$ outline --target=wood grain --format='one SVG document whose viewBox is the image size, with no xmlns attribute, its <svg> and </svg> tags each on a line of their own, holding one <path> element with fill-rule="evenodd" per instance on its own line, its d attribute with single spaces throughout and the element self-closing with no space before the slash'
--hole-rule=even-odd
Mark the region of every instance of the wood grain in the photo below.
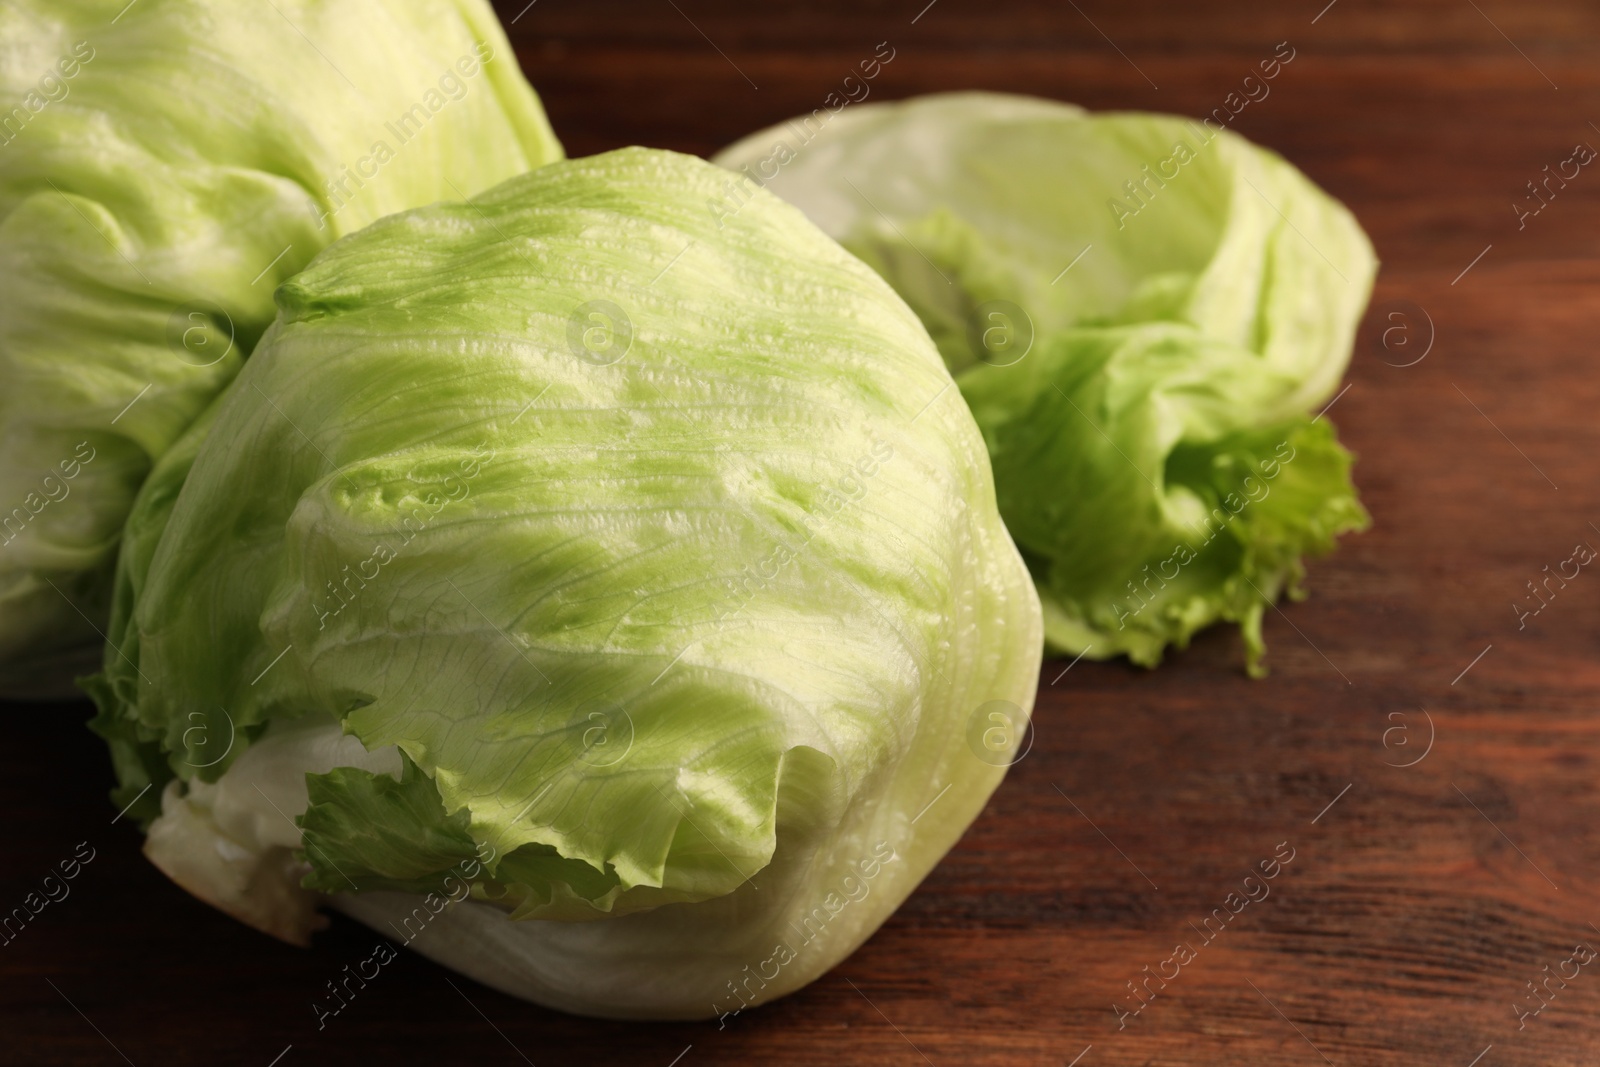
<svg viewBox="0 0 1600 1067">
<path fill-rule="evenodd" d="M 0 906 L 12 907 L 83 840 L 98 851 L 72 888 L 0 952 L 0 1063 L 271 1064 L 370 1062 L 520 1064 L 1081 1064 L 1589 1065 L 1600 1056 L 1600 968 L 1586 967 L 1519 1031 L 1515 1005 L 1581 941 L 1600 947 L 1600 801 L 1594 785 L 1600 750 L 1600 577 L 1585 572 L 1521 631 L 1510 604 L 1584 538 L 1600 545 L 1600 374 L 1595 373 L 1600 175 L 1586 172 L 1521 231 L 1511 207 L 1526 183 L 1584 139 L 1600 146 L 1600 10 L 1580 0 L 1248 3 L 985 0 L 736 3 L 731 0 L 513 0 L 499 9 L 562 137 L 575 155 L 637 142 L 702 154 L 817 103 L 880 40 L 898 51 L 872 90 L 878 99 L 960 87 L 1020 91 L 1101 107 L 1207 113 L 1281 40 L 1299 55 L 1237 128 L 1282 153 L 1354 208 L 1385 262 L 1344 394 L 1331 414 L 1360 458 L 1356 475 L 1376 524 L 1311 571 L 1311 598 L 1269 618 L 1270 679 L 1244 679 L 1236 636 L 1212 631 L 1154 673 L 1115 664 L 1045 664 L 1034 747 L 958 847 L 862 951 L 801 993 L 728 1024 L 630 1025 L 573 1019 L 516 1002 L 406 956 L 320 1033 L 309 1004 L 342 967 L 369 954 L 374 935 L 341 920 L 308 952 L 277 945 L 192 901 L 141 860 L 136 832 L 106 809 L 107 759 L 82 726 L 88 706 L 6 706 Z M 1194 929 L 1285 841 L 1295 859 L 1208 944 Z M 1121 1030 L 1113 1004 L 1136 1006 L 1127 984 L 1161 967 L 1183 941 L 1195 955 Z M 1434 347 L 1413 367 L 1380 340 L 1397 323 L 1421 344 L 1430 320 Z"/>
</svg>

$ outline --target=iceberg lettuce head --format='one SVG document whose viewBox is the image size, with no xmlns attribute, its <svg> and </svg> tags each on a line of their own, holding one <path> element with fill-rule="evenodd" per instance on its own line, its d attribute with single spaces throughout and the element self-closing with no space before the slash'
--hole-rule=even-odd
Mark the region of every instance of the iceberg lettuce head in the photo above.
<svg viewBox="0 0 1600 1067">
<path fill-rule="evenodd" d="M 0 8 L 0 286 L 6 302 L 0 325 L 0 684 L 10 695 L 62 685 L 73 661 L 103 633 L 118 538 L 135 494 L 151 468 L 240 367 L 275 314 L 272 291 L 336 238 L 393 211 L 469 196 L 562 154 L 489 6 L 480 0 L 305 0 L 260 4 L 213 0 L 12 0 Z"/>
<path fill-rule="evenodd" d="M 157 466 L 135 504 L 121 556 L 105 671 L 91 683 L 123 784 L 117 798 L 150 826 L 146 854 L 191 892 L 280 937 L 303 942 L 327 902 L 455 968 L 530 1000 L 595 1015 L 684 1018 L 726 1013 L 802 986 L 848 954 L 889 915 L 974 819 L 1018 748 L 1036 687 L 1042 626 L 1032 582 L 999 517 L 984 443 L 922 323 L 882 280 L 786 204 L 764 193 L 723 226 L 704 209 L 725 174 L 691 157 L 632 149 L 544 167 L 474 198 L 396 214 L 336 243 L 277 291 L 280 313 L 237 380 Z"/>
<path fill-rule="evenodd" d="M 1098 113 L 1027 97 L 964 92 L 817 112 L 746 138 L 716 158 L 737 173 L 707 204 L 708 214 L 731 220 L 760 186 L 790 201 L 887 279 L 923 319 L 972 408 L 991 453 L 1001 511 L 1038 584 L 1051 648 L 1098 659 L 1121 654 L 1147 666 L 1217 619 L 1241 623 L 1252 670 L 1260 666 L 1262 613 L 1281 593 L 1297 594 L 1305 555 L 1330 551 L 1337 535 L 1367 525 L 1350 480 L 1351 459 L 1316 408 L 1334 395 L 1377 267 L 1368 240 L 1350 214 L 1282 158 L 1210 123 L 1139 113 Z"/>
</svg>

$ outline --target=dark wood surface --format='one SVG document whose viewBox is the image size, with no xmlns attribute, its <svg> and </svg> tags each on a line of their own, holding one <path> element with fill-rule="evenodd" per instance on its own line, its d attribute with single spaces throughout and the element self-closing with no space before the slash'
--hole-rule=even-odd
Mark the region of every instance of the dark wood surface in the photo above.
<svg viewBox="0 0 1600 1067">
<path fill-rule="evenodd" d="M 597 1023 L 535 1009 L 405 956 L 320 1034 L 309 1006 L 327 980 L 371 951 L 373 934 L 339 919 L 310 952 L 277 945 L 191 900 L 142 860 L 134 827 L 109 824 L 107 759 L 82 726 L 88 706 L 4 706 L 0 905 L 9 910 L 83 840 L 97 853 L 63 899 L 0 951 L 0 1063 L 112 1065 L 422 1063 L 1055 1065 L 1300 1064 L 1577 1065 L 1600 1061 L 1600 966 L 1588 965 L 1518 1030 L 1528 982 L 1560 967 L 1580 941 L 1599 948 L 1600 576 L 1585 570 L 1521 631 L 1511 604 L 1585 539 L 1600 547 L 1600 375 L 1593 369 L 1600 301 L 1600 174 L 1587 169 L 1521 231 L 1510 204 L 1581 140 L 1600 146 L 1600 10 L 1583 0 L 1344 0 L 1283 3 L 939 0 L 912 22 L 927 0 L 744 4 L 731 0 L 514 0 L 501 6 L 522 60 L 573 155 L 637 142 L 705 154 L 758 127 L 813 107 L 881 40 L 898 50 L 872 89 L 876 99 L 961 87 L 1021 91 L 1101 107 L 1207 113 L 1284 39 L 1298 56 L 1236 128 L 1283 153 L 1353 208 L 1385 261 L 1345 393 L 1334 409 L 1375 527 L 1312 568 L 1310 599 L 1269 617 L 1270 679 L 1246 680 L 1235 635 L 1212 631 L 1153 673 L 1118 664 L 1045 664 L 1035 744 L 958 847 L 868 945 L 813 986 L 728 1026 Z M 1125 983 L 1159 966 L 1281 841 L 1295 852 L 1266 899 L 1249 905 L 1121 1030 L 1112 1004 L 1135 1005 Z M 1403 325 L 1412 346 L 1384 349 L 1381 333 Z"/>
</svg>

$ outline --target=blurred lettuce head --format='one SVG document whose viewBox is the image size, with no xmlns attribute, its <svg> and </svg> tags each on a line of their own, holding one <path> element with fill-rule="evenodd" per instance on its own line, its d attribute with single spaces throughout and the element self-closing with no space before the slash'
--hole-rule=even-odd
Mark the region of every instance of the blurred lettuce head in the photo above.
<svg viewBox="0 0 1600 1067">
<path fill-rule="evenodd" d="M 1000 781 L 1027 725 L 1041 651 L 1039 601 L 998 513 L 982 438 L 921 322 L 889 287 L 789 206 L 763 193 L 722 226 L 704 209 L 725 174 L 686 155 L 631 149 L 547 166 L 472 199 L 397 214 L 335 244 L 279 290 L 280 315 L 235 383 L 155 469 L 128 522 L 104 673 L 91 684 L 123 783 L 116 799 L 149 824 L 148 856 L 191 892 L 282 938 L 304 941 L 326 902 L 495 987 L 570 1011 L 621 1017 L 705 1017 L 778 996 L 816 978 L 867 938 L 960 836 Z"/>
<path fill-rule="evenodd" d="M 1242 624 L 1251 669 L 1259 669 L 1262 611 L 1282 593 L 1296 594 L 1305 555 L 1330 551 L 1338 534 L 1367 525 L 1350 480 L 1351 458 L 1314 410 L 1334 395 L 1377 269 L 1370 243 L 1350 213 L 1277 155 L 1207 122 L 1138 113 L 1091 114 L 1075 107 L 1021 96 L 959 92 L 815 113 L 755 134 L 722 152 L 715 161 L 736 172 L 705 206 L 716 219 L 732 219 L 761 188 L 787 199 L 881 274 L 922 318 L 972 408 L 992 456 L 1001 511 L 1037 582 L 1051 649 L 1098 658 L 1123 654 L 1147 666 L 1218 619 Z"/>
<path fill-rule="evenodd" d="M 523 77 L 489 6 L 481 0 L 303 0 L 260 5 L 204 0 L 17 0 L 0 8 L 0 283 L 8 303 L 0 324 L 0 684 L 12 693 L 62 684 L 72 661 L 103 630 L 119 533 L 139 486 L 159 458 L 237 371 L 275 314 L 271 293 L 332 240 L 391 212 L 475 193 L 562 155 L 538 102 Z"/>
</svg>

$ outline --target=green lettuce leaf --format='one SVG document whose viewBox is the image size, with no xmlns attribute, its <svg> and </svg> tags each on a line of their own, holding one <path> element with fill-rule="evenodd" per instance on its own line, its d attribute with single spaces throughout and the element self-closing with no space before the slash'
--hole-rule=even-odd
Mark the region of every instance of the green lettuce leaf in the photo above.
<svg viewBox="0 0 1600 1067">
<path fill-rule="evenodd" d="M 470 834 L 468 812 L 446 813 L 432 782 L 409 758 L 404 758 L 401 779 L 345 766 L 320 775 L 307 775 L 309 806 L 297 820 L 311 869 L 304 882 L 307 888 L 328 892 L 392 889 L 425 893 L 438 888 L 455 867 L 477 858 L 477 846 Z"/>
<path fill-rule="evenodd" d="M 0 218 L 0 287 L 8 294 L 0 334 L 0 689 L 12 695 L 62 686 L 86 646 L 98 657 L 118 539 L 138 488 L 155 463 L 238 370 L 275 315 L 272 292 L 333 240 L 394 211 L 473 194 L 562 154 L 491 10 L 482 0 L 312 0 L 260 5 L 210 0 L 18 0 L 0 11 Z"/>
<path fill-rule="evenodd" d="M 738 173 L 707 203 L 707 213 L 727 221 L 760 186 L 789 200 L 887 279 L 922 318 L 971 406 L 993 458 L 1001 510 L 1038 583 L 1051 649 L 1098 658 L 1124 654 L 1145 666 L 1218 619 L 1242 624 L 1250 670 L 1259 674 L 1261 613 L 1282 591 L 1297 592 L 1305 556 L 1331 551 L 1335 537 L 1368 524 L 1349 477 L 1350 457 L 1315 411 L 1338 387 L 1376 268 L 1369 242 L 1349 213 L 1281 158 L 1211 124 L 1130 112 L 1102 114 L 1024 97 L 968 92 L 819 112 L 750 136 L 715 160 Z M 1296 458 L 1262 470 L 1281 447 Z"/>
<path fill-rule="evenodd" d="M 281 313 L 236 381 L 150 476 L 130 517 L 104 669 L 93 685 L 102 733 L 167 764 L 150 857 L 194 892 L 279 936 L 305 937 L 313 893 L 381 928 L 427 925 L 416 948 L 519 995 L 589 1014 L 694 1017 L 729 1002 L 731 979 L 810 925 L 805 951 L 757 991 L 763 1000 L 814 979 L 868 936 L 958 838 L 1002 777 L 1031 709 L 1041 648 L 1039 602 L 1000 519 L 982 437 L 920 321 L 879 277 L 776 197 L 761 197 L 723 227 L 703 210 L 724 174 L 692 157 L 635 149 L 549 165 L 474 198 L 393 215 L 335 244 L 277 292 Z M 262 859 L 247 871 L 197 863 L 215 854 Z M 295 871 L 273 850 L 298 845 Z"/>
</svg>

